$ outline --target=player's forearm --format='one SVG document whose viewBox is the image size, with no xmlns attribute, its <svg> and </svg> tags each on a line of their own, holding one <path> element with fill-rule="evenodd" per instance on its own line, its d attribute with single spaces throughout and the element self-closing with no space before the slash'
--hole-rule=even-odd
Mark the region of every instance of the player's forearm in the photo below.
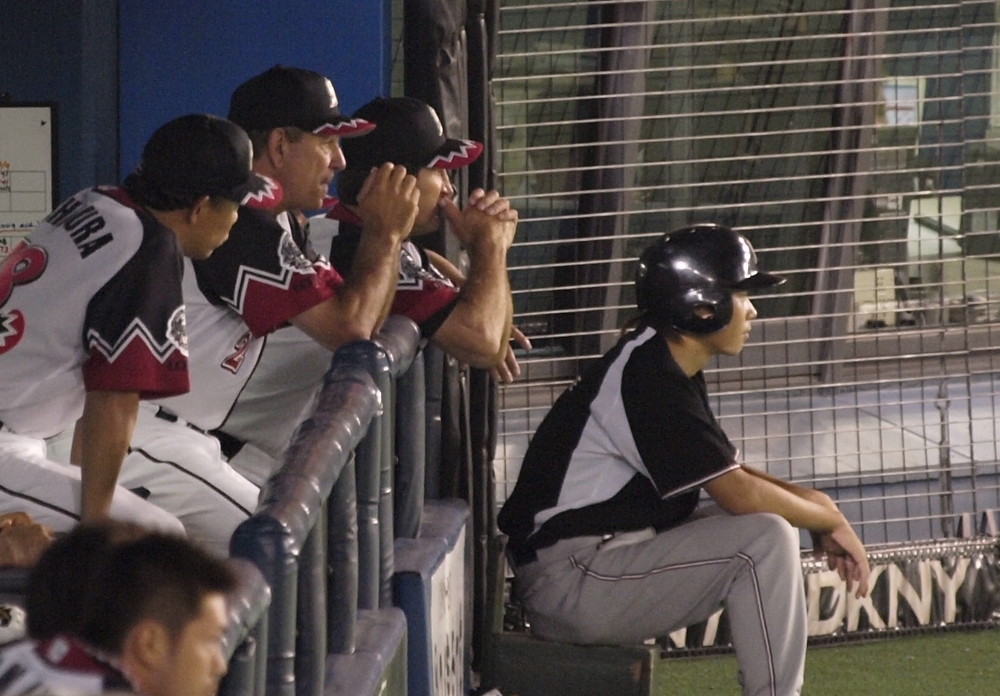
<svg viewBox="0 0 1000 696">
<path fill-rule="evenodd" d="M 466 278 L 464 274 L 453 264 L 446 258 L 430 249 L 424 249 L 424 252 L 427 256 L 432 266 L 448 279 L 455 287 L 460 288 L 465 284 Z"/>
<path fill-rule="evenodd" d="M 368 339 L 381 324 L 391 308 L 399 273 L 399 260 L 402 237 L 383 235 L 376 237 L 365 234 L 362 238 L 350 272 L 343 285 L 338 290 L 344 324 L 356 338 Z"/>
<path fill-rule="evenodd" d="M 742 466 L 743 470 L 752 475 L 772 483 L 797 496 L 832 509 L 837 509 L 837 506 L 829 496 L 821 491 L 800 486 L 795 484 L 772 476 L 762 471 L 755 469 L 744 464 Z"/>
<path fill-rule="evenodd" d="M 79 431 L 81 462 L 82 469 L 81 520 L 85 521 L 101 518 L 108 514 L 123 459 L 127 453 L 129 444 L 136 420 L 139 398 L 136 392 L 91 391 L 87 395 Z"/>
<path fill-rule="evenodd" d="M 457 304 L 434 336 L 434 341 L 455 358 L 472 366 L 489 369 L 495 366 L 504 359 L 511 326 L 512 314 L 512 302 L 506 266 L 506 250 L 501 246 L 484 242 L 476 245 L 470 251 L 470 271 L 461 289 Z"/>
<path fill-rule="evenodd" d="M 779 515 L 794 526 L 821 533 L 830 532 L 846 524 L 846 519 L 838 510 L 799 496 L 780 486 L 740 468 L 714 479 L 705 485 L 705 489 L 719 506 L 732 514 L 770 513 Z"/>
</svg>

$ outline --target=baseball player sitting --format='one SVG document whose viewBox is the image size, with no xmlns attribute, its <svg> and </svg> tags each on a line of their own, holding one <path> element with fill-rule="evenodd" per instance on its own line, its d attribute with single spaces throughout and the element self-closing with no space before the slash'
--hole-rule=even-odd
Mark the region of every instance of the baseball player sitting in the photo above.
<svg viewBox="0 0 1000 696">
<path fill-rule="evenodd" d="M 218 440 L 207 431 L 220 427 L 256 366 L 266 335 L 291 323 L 330 351 L 349 340 L 367 339 L 384 318 L 394 290 L 402 241 L 409 234 L 417 209 L 416 179 L 391 163 L 369 174 L 358 201 L 367 228 L 352 269 L 341 276 L 325 259 L 312 253 L 299 218 L 303 210 L 320 209 L 335 172 L 344 166 L 339 138 L 360 135 L 374 128 L 371 123 L 341 115 L 333 85 L 323 75 L 307 70 L 277 65 L 239 85 L 231 97 L 229 118 L 246 129 L 254 145 L 254 170 L 279 182 L 283 194 L 279 205 L 268 212 L 242 206 L 228 242 L 210 258 L 185 264 L 184 295 L 191 352 L 192 391 L 184 396 L 160 399 L 140 411 L 124 468 L 149 494 L 149 498 L 181 519 L 189 534 L 221 554 L 227 553 L 232 531 L 255 510 L 259 489 L 223 461 Z"/>
<path fill-rule="evenodd" d="M 797 526 L 811 531 L 817 548 L 859 597 L 867 594 L 870 571 L 864 547 L 841 512 L 825 493 L 786 483 L 745 466 L 711 412 L 702 371 L 713 356 L 740 354 L 757 314 L 747 292 L 780 284 L 783 278 L 758 270 L 753 248 L 745 237 L 724 226 L 698 225 L 666 235 L 643 252 L 635 284 L 640 315 L 633 329 L 558 399 L 531 440 L 514 491 L 499 513 L 499 528 L 509 536 L 508 553 L 533 633 L 543 638 L 585 644 L 638 642 L 705 620 L 721 606 L 727 607 L 745 695 L 798 695 L 803 679 L 807 625 Z M 717 505 L 696 510 L 702 488 Z"/>
<path fill-rule="evenodd" d="M 411 238 L 436 231 L 447 217 L 449 226 L 468 251 L 471 261 L 467 279 L 448 261 L 408 240 L 402 244 L 397 285 L 390 312 L 408 317 L 419 326 L 423 340 L 431 340 L 461 362 L 495 371 L 497 376 L 508 381 L 519 371 L 507 338 L 511 333 L 512 305 L 505 258 L 516 230 L 517 212 L 495 191 L 473 190 L 463 211 L 454 204 L 449 171 L 467 166 L 482 154 L 481 143 L 447 138 L 433 108 L 414 98 L 377 98 L 360 108 L 353 117 L 377 124 L 372 134 L 343 142 L 346 167 L 337 177 L 337 191 L 341 198 L 326 215 L 310 219 L 308 233 L 312 247 L 327 255 L 337 271 L 346 272 L 355 263 L 366 229 L 357 200 L 369 171 L 390 162 L 401 164 L 416 175 L 419 203 Z M 252 443 L 230 459 L 233 466 L 253 480 L 265 480 L 282 456 L 297 425 L 308 415 L 323 376 L 330 365 L 331 353 L 294 328 L 279 331 L 270 338 L 257 368 L 222 428 L 230 437 Z"/>
<path fill-rule="evenodd" d="M 108 521 L 82 524 L 52 544 L 31 573 L 26 600 L 30 640 L 0 649 L 0 689 L 7 696 L 50 693 L 86 696 L 111 691 L 147 696 L 214 696 L 228 666 L 220 644 L 227 622 L 225 595 L 237 586 L 232 570 L 221 560 L 176 535 L 145 531 L 132 524 Z"/>
<path fill-rule="evenodd" d="M 181 284 L 183 257 L 207 258 L 227 238 L 240 202 L 265 188 L 266 182 L 251 172 L 251 144 L 246 134 L 231 122 L 205 115 L 188 115 L 169 122 L 155 132 L 145 146 L 138 169 L 119 187 L 100 187 L 84 190 L 60 204 L 0 266 L 0 513 L 21 511 L 60 532 L 83 520 L 109 515 L 180 532 L 178 520 L 130 491 L 131 483 L 118 477 L 141 399 L 179 394 L 189 389 L 187 342 Z M 48 459 L 44 439 L 68 429 L 78 418 L 73 466 Z"/>
</svg>

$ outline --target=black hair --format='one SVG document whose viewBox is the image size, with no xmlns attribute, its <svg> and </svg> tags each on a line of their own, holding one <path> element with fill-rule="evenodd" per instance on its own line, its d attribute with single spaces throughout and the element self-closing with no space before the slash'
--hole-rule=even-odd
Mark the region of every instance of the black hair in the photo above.
<svg viewBox="0 0 1000 696">
<path fill-rule="evenodd" d="M 236 587 L 236 576 L 225 562 L 181 537 L 119 522 L 80 525 L 53 545 L 43 555 L 31 576 L 26 606 L 29 634 L 33 638 L 43 640 L 61 633 L 72 634 L 91 646 L 112 655 L 120 655 L 128 632 L 143 619 L 152 619 L 164 626 L 173 640 L 201 613 L 203 597 L 212 593 L 228 593 Z"/>
<path fill-rule="evenodd" d="M 634 330 L 647 327 L 652 328 L 665 337 L 668 341 L 676 341 L 681 338 L 682 332 L 664 321 L 655 316 L 651 311 L 643 312 L 626 322 L 620 329 L 620 335 L 622 336 Z"/>
<path fill-rule="evenodd" d="M 30 637 L 37 640 L 48 640 L 60 634 L 79 634 L 84 621 L 87 592 L 96 582 L 113 548 L 118 544 L 137 539 L 148 534 L 148 530 L 136 524 L 111 520 L 105 522 L 82 524 L 64 536 L 57 538 L 41 556 L 29 575 L 25 607 L 27 616 L 27 630 Z"/>
</svg>

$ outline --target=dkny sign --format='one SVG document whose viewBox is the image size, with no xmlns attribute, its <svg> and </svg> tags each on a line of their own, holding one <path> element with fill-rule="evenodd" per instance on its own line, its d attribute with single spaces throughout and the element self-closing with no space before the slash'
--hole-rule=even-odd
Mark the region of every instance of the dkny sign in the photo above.
<svg viewBox="0 0 1000 696">
<path fill-rule="evenodd" d="M 860 599 L 847 592 L 845 583 L 822 563 L 811 558 L 804 559 L 803 566 L 810 637 L 868 635 L 872 632 L 996 621 L 1000 616 L 1000 560 L 995 539 L 923 542 L 883 548 L 868 553 L 872 569 L 869 596 Z M 669 637 L 668 650 L 727 646 L 730 641 L 729 628 L 724 611 L 720 610 L 703 623 L 673 632 Z"/>
</svg>

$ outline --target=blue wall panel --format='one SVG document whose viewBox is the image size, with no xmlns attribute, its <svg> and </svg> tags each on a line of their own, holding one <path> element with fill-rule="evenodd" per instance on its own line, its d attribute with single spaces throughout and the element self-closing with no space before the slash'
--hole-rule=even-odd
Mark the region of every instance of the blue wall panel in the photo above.
<svg viewBox="0 0 1000 696">
<path fill-rule="evenodd" d="M 120 9 L 120 59 L 121 175 L 133 170 L 145 141 L 155 128 L 170 118 L 189 112 L 206 112 L 225 116 L 231 91 L 242 81 L 277 63 L 313 69 L 332 78 L 344 112 L 350 112 L 377 95 L 388 95 L 390 71 L 390 0 L 285 0 L 278 2 L 257 0 L 210 2 L 199 0 L 122 1 Z"/>
<path fill-rule="evenodd" d="M 117 0 L 3 0 L 0 16 L 0 34 L 5 40 L 5 48 L 0 53 L 0 93 L 7 93 L 13 102 L 55 102 L 57 117 L 57 194 L 63 198 L 91 185 L 117 181 L 117 154 Z"/>
</svg>

